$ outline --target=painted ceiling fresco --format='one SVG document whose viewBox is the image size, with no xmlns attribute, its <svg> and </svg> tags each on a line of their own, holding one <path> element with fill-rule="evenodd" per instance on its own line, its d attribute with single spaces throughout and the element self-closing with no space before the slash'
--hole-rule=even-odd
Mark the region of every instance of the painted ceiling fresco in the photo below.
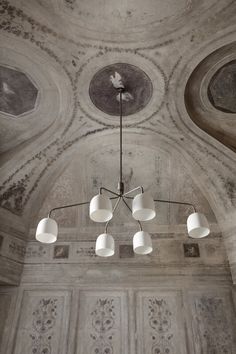
<svg viewBox="0 0 236 354">
<path fill-rule="evenodd" d="M 190 76 L 185 91 L 185 103 L 189 114 L 193 121 L 202 129 L 228 147 L 234 151 L 236 150 L 236 130 L 235 126 L 236 110 L 236 78 L 235 41 L 230 44 L 218 49 L 202 60 L 196 67 Z"/>
<path fill-rule="evenodd" d="M 209 98 L 215 108 L 220 110 L 224 112 L 232 113 L 236 113 L 236 60 L 233 61 L 226 64 L 218 70 L 212 78 L 209 84 L 208 91 Z"/>
<path fill-rule="evenodd" d="M 110 115 L 119 115 L 119 101 L 117 98 L 117 93 L 112 84 L 110 77 L 114 76 L 115 72 L 119 73 L 125 89 L 123 96 L 125 93 L 125 98 L 123 102 L 123 114 L 124 116 L 136 113 L 144 108 L 148 103 L 152 95 L 153 87 L 150 78 L 141 70 L 135 66 L 124 63 L 116 63 L 102 69 L 94 75 L 90 84 L 89 91 L 90 97 L 95 106 Z"/>
<path fill-rule="evenodd" d="M 45 199 L 60 178 L 68 179 L 65 185 L 71 182 L 68 196 L 87 199 L 95 184 L 113 182 L 116 163 L 111 157 L 117 155 L 119 139 L 118 115 L 116 94 L 108 78 L 117 71 L 121 73 L 131 99 L 125 103 L 124 145 L 131 145 L 128 171 L 125 177 L 132 188 L 136 178 L 155 193 L 165 193 L 169 198 L 168 190 L 183 200 L 195 200 L 198 193 L 214 224 L 219 221 L 218 216 L 232 214 L 236 206 L 235 123 L 235 76 L 234 72 L 236 56 L 235 35 L 236 2 L 231 0 L 167 1 L 142 0 L 120 1 L 31 0 L 0 0 L 0 151 L 1 155 L 0 196 L 2 227 L 8 227 L 7 222 L 29 228 L 30 220 L 36 220 L 44 203 L 52 203 Z M 70 179 L 71 175 L 65 173 L 67 166 L 73 162 L 77 179 Z M 173 161 L 174 168 L 168 170 L 168 163 L 155 164 L 153 154 L 163 161 Z M 58 186 L 54 203 L 60 202 L 66 194 Z M 74 226 L 77 220 L 76 214 L 65 222 L 66 227 Z M 173 221 L 183 222 L 177 210 L 171 217 Z M 91 181 L 92 189 L 79 189 L 85 182 Z M 166 217 L 162 223 L 167 223 L 170 218 Z"/>
<path fill-rule="evenodd" d="M 0 111 L 7 113 L 14 116 L 18 116 L 31 110 L 34 108 L 36 102 L 38 91 L 27 75 L 15 69 L 3 66 L 0 66 Z"/>
</svg>

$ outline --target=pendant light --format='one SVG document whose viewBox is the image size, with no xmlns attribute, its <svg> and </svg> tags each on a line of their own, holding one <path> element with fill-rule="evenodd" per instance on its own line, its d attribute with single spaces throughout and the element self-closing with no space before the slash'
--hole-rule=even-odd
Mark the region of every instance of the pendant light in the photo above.
<svg viewBox="0 0 236 354">
<path fill-rule="evenodd" d="M 79 206 L 89 205 L 89 216 L 94 222 L 105 223 L 105 229 L 104 233 L 99 235 L 96 242 L 95 249 L 96 255 L 103 257 L 109 257 L 115 254 L 115 244 L 113 236 L 108 231 L 109 224 L 120 202 L 127 208 L 139 227 L 139 231 L 137 231 L 133 237 L 133 252 L 139 255 L 146 255 L 151 253 L 153 249 L 151 237 L 148 233 L 144 231 L 141 222 L 151 220 L 156 216 L 155 203 L 164 203 L 182 205 L 188 207 L 192 207 L 194 212 L 187 218 L 187 227 L 188 233 L 191 238 L 199 238 L 206 237 L 210 232 L 209 226 L 206 217 L 202 214 L 197 212 L 193 204 L 186 202 L 158 199 L 153 199 L 148 193 L 144 191 L 143 187 L 139 186 L 129 191 L 125 192 L 123 180 L 122 162 L 123 150 L 122 137 L 123 139 L 122 131 L 123 109 L 122 104 L 129 96 L 126 91 L 119 73 L 115 72 L 114 76 L 109 77 L 112 83 L 114 88 L 118 92 L 117 99 L 120 111 L 120 173 L 117 193 L 104 187 L 100 187 L 99 194 L 93 197 L 90 202 L 88 201 L 56 207 L 50 210 L 48 217 L 41 220 L 38 225 L 36 232 L 36 238 L 39 242 L 46 243 L 52 243 L 57 240 L 58 228 L 56 221 L 51 218 L 51 214 L 57 210 Z M 128 204 L 132 200 L 132 207 Z M 114 207 L 111 205 L 114 200 Z"/>
<path fill-rule="evenodd" d="M 202 238 L 207 236 L 210 232 L 210 230 L 208 222 L 205 216 L 205 215 L 202 214 L 197 212 L 195 212 L 190 215 L 189 216 L 187 220 L 187 225 L 188 233 L 191 238 Z"/>
<path fill-rule="evenodd" d="M 43 243 L 53 243 L 57 240 L 58 230 L 58 226 L 56 222 L 56 221 L 49 217 L 47 218 L 45 218 L 40 221 L 37 227 L 36 234 L 36 240 Z"/>
<path fill-rule="evenodd" d="M 97 194 L 99 195 L 94 196 L 90 202 L 90 212 L 89 212 L 91 220 L 95 221 L 96 222 L 106 222 L 112 219 L 113 214 L 112 211 L 112 205 L 111 201 L 106 195 L 102 194 Z"/>
<path fill-rule="evenodd" d="M 134 219 L 142 221 L 147 221 L 153 219 L 156 215 L 154 201 L 152 197 L 147 193 L 142 192 L 134 197 L 132 204 L 132 215 Z"/>
</svg>

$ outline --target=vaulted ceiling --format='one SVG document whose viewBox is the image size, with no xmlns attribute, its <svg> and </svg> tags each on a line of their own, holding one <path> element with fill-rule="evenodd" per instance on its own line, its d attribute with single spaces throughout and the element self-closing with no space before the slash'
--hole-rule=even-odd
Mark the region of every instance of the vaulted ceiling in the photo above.
<svg viewBox="0 0 236 354">
<path fill-rule="evenodd" d="M 60 204 L 90 198 L 103 183 L 113 189 L 117 186 L 118 172 L 119 120 L 117 116 L 117 102 L 108 77 L 116 71 L 120 72 L 132 95 L 132 101 L 125 103 L 124 132 L 124 171 L 127 188 L 142 184 L 156 197 L 178 199 L 193 202 L 208 215 L 210 222 L 224 228 L 229 217 L 233 226 L 236 201 L 236 155 L 236 46 L 235 41 L 236 5 L 234 0 L 169 0 L 165 1 L 153 0 L 110 1 L 104 0 L 0 0 L 0 123 L 1 179 L 0 197 L 2 229 L 14 228 L 23 237 L 27 237 L 29 228 L 35 226 L 39 217 L 45 215 L 50 207 Z M 165 227 L 177 224 L 184 224 L 188 211 L 175 207 L 159 206 L 159 217 L 149 228 Z M 69 213 L 57 214 L 63 227 L 81 228 L 92 227 L 84 211 L 78 215 L 78 210 Z"/>
</svg>

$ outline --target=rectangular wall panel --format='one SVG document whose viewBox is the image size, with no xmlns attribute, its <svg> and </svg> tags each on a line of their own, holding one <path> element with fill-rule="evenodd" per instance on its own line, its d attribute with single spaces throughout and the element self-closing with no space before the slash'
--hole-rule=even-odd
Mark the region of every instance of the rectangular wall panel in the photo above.
<svg viewBox="0 0 236 354">
<path fill-rule="evenodd" d="M 4 338 L 4 335 L 5 325 L 6 325 L 9 314 L 11 304 L 12 300 L 12 294 L 8 293 L 0 293 L 0 353 L 3 351 L 1 351 L 4 345 L 4 339 L 6 340 L 6 338 Z"/>
<path fill-rule="evenodd" d="M 138 291 L 136 295 L 137 311 L 136 322 L 137 320 L 137 353 L 142 354 L 187 354 L 186 347 L 186 338 L 184 330 L 185 326 L 182 316 L 182 306 L 181 293 L 177 291 L 151 291 L 146 290 L 142 291 Z"/>
<path fill-rule="evenodd" d="M 121 291 L 102 291 L 98 290 L 94 291 L 80 291 L 79 301 L 78 336 L 77 354 L 129 354 L 128 339 L 129 334 L 128 321 L 127 297 L 125 292 Z"/>
<path fill-rule="evenodd" d="M 53 291 L 33 290 L 25 290 L 23 294 L 17 331 L 16 340 L 14 348 L 14 354 L 38 353 L 53 354 L 64 354 L 67 352 L 66 343 L 67 339 L 68 319 L 70 311 L 69 307 L 70 299 L 70 292 L 57 290 Z"/>
<path fill-rule="evenodd" d="M 211 353 L 218 354 L 232 354 L 236 353 L 235 336 L 235 330 L 231 331 L 235 326 L 235 316 L 233 303 L 231 297 L 231 292 L 227 291 L 219 291 L 206 292 L 196 292 L 189 294 L 193 334 L 193 344 L 196 354 L 207 354 Z"/>
</svg>

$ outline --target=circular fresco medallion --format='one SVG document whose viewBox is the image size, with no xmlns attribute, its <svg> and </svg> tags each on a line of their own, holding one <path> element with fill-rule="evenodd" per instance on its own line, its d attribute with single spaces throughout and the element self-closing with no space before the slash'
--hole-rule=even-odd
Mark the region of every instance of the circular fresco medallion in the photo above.
<svg viewBox="0 0 236 354">
<path fill-rule="evenodd" d="M 90 97 L 95 106 L 103 112 L 113 116 L 119 115 L 119 102 L 117 98 L 118 94 L 111 81 L 111 77 L 115 75 L 116 71 L 121 76 L 121 80 L 125 88 L 123 103 L 123 115 L 126 116 L 131 115 L 140 111 L 147 105 L 151 98 L 153 93 L 153 85 L 148 75 L 144 71 L 133 65 L 125 63 L 115 63 L 107 66 L 98 71 L 93 77 L 90 83 L 89 92 Z"/>
</svg>

